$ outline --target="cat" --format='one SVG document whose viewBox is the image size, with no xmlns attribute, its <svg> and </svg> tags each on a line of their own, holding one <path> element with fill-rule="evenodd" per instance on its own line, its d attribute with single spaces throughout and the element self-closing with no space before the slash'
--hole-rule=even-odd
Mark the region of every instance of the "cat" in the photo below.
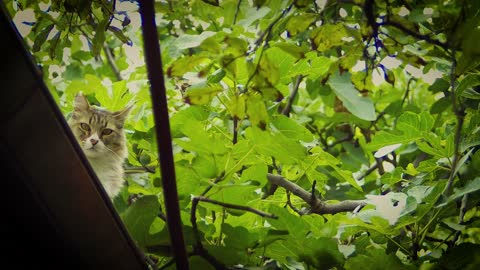
<svg viewBox="0 0 480 270">
<path fill-rule="evenodd" d="M 74 102 L 74 108 L 68 123 L 72 131 L 109 197 L 113 200 L 118 194 L 124 185 L 123 170 L 123 163 L 128 154 L 124 129 L 124 125 L 127 117 L 133 106 L 128 106 L 121 111 L 112 112 L 90 105 L 86 97 L 81 93 L 76 95 Z"/>
</svg>

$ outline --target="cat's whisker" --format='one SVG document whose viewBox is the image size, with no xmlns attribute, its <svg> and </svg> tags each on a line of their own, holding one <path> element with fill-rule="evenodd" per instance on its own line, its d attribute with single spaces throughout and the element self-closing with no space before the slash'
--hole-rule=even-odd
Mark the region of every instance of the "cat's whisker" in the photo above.
<svg viewBox="0 0 480 270">
<path fill-rule="evenodd" d="M 123 161 L 123 158 L 120 156 L 115 152 L 111 149 L 105 145 L 105 148 L 112 153 L 121 160 Z"/>
</svg>

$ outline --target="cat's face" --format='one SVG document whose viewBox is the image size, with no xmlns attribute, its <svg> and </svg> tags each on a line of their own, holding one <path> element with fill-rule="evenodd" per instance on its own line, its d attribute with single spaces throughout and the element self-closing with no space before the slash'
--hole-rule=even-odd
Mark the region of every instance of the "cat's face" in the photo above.
<svg viewBox="0 0 480 270">
<path fill-rule="evenodd" d="M 69 124 L 77 140 L 88 158 L 115 157 L 119 158 L 123 160 L 126 156 L 126 140 L 123 128 L 127 116 L 132 107 L 128 107 L 118 112 L 111 112 L 94 107 L 89 104 L 87 99 L 80 94 L 75 97 L 74 108 Z"/>
</svg>

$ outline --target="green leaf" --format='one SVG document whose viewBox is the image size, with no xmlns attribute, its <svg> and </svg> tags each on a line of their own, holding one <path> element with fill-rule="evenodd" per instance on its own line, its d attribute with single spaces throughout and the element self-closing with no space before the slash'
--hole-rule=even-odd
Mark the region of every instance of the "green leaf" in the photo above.
<svg viewBox="0 0 480 270">
<path fill-rule="evenodd" d="M 334 47 L 339 46 L 344 44 L 343 38 L 349 36 L 343 24 L 326 24 L 319 27 L 312 31 L 311 36 L 316 47 L 318 51 L 322 52 Z"/>
<path fill-rule="evenodd" d="M 104 107 L 110 110 L 115 111 L 120 110 L 126 107 L 131 100 L 133 95 L 129 93 L 126 85 L 126 81 L 113 82 L 112 89 L 111 93 L 106 87 L 105 88 L 99 79 L 93 76 L 88 76 L 87 79 L 89 85 L 97 85 L 95 93 L 95 97 L 100 103 Z"/>
<path fill-rule="evenodd" d="M 200 176 L 204 178 L 214 178 L 217 176 L 218 172 L 216 165 L 216 163 L 213 157 L 209 155 L 200 155 L 202 156 L 195 157 L 191 165 L 193 170 Z"/>
<path fill-rule="evenodd" d="M 468 182 L 467 183 L 464 187 L 454 189 L 454 193 L 449 197 L 448 198 L 446 202 L 437 206 L 438 207 L 444 206 L 444 205 L 456 200 L 462 197 L 467 194 L 475 192 L 479 190 L 480 190 L 480 177 L 476 177 L 476 178 Z"/>
<path fill-rule="evenodd" d="M 71 64 L 73 65 L 68 65 L 66 68 L 66 70 L 63 75 L 64 79 L 67 80 L 78 80 L 82 78 L 83 78 L 82 69 L 79 65 L 75 65 Z"/>
<path fill-rule="evenodd" d="M 348 73 L 344 73 L 341 75 L 337 72 L 330 78 L 328 83 L 337 96 L 343 103 L 346 108 L 354 115 L 361 119 L 369 121 L 374 121 L 376 118 L 375 109 L 373 103 L 369 97 L 364 97 L 356 90 L 351 81 L 351 75 Z"/>
<path fill-rule="evenodd" d="M 105 35 L 106 27 L 109 22 L 109 18 L 106 18 L 100 22 L 95 29 L 95 34 L 92 40 L 92 54 L 97 57 L 100 53 L 103 47 L 105 40 Z"/>
<path fill-rule="evenodd" d="M 231 248 L 236 249 L 245 249 L 252 245 L 251 244 L 252 240 L 254 241 L 257 236 L 256 235 L 252 235 L 247 228 L 240 226 L 237 227 L 233 227 L 229 224 L 224 224 L 226 223 L 222 224 L 222 231 L 225 235 L 226 237 L 224 241 L 225 241 L 225 245 Z"/>
<path fill-rule="evenodd" d="M 127 229 L 134 240 L 140 247 L 144 247 L 149 241 L 150 235 L 149 231 L 151 225 L 155 219 L 160 208 L 160 205 L 156 196 L 143 196 L 135 201 L 121 216 L 122 219 Z"/>
<path fill-rule="evenodd" d="M 462 92 L 461 96 L 462 96 L 469 99 L 473 99 L 477 100 L 480 99 L 480 93 L 475 90 L 471 88 L 469 88 Z"/>
<path fill-rule="evenodd" d="M 175 40 L 176 47 L 179 49 L 185 49 L 192 48 L 200 46 L 201 43 L 208 38 L 216 34 L 215 32 L 209 31 L 205 31 L 198 35 L 183 34 Z"/>
<path fill-rule="evenodd" d="M 232 117 L 242 120 L 245 117 L 246 113 L 246 100 L 245 102 L 246 96 L 244 95 L 233 95 L 230 99 L 230 100 L 226 102 L 227 106 L 227 108 L 229 111 Z"/>
<path fill-rule="evenodd" d="M 184 99 L 186 103 L 191 104 L 201 105 L 209 103 L 219 92 L 223 91 L 222 85 L 216 84 L 210 84 L 206 82 L 195 84 L 189 87 L 186 92 Z"/>
<path fill-rule="evenodd" d="M 132 43 L 131 39 L 124 34 L 122 30 L 118 28 L 113 26 L 109 26 L 108 29 L 110 31 L 121 41 L 126 44 L 131 46 L 132 44 Z"/>
<path fill-rule="evenodd" d="M 371 248 L 367 250 L 367 254 L 360 254 L 354 257 L 348 259 L 345 264 L 345 270 L 383 270 L 385 269 L 398 270 L 415 269 L 414 268 L 403 264 L 393 253 L 387 254 L 381 249 Z"/>
<path fill-rule="evenodd" d="M 301 125 L 296 121 L 290 118 L 283 115 L 277 115 L 272 121 L 272 123 L 278 131 L 279 131 L 284 135 L 289 138 L 300 140 L 304 142 L 311 142 L 314 138 L 312 133 L 308 129 Z"/>
<path fill-rule="evenodd" d="M 258 164 L 252 166 L 248 168 L 242 172 L 241 179 L 243 182 L 254 181 L 258 182 L 260 186 L 262 186 L 266 184 L 268 180 L 267 179 L 267 175 L 268 169 L 266 164 Z"/>
<path fill-rule="evenodd" d="M 184 135 L 181 131 L 183 127 L 188 121 L 195 120 L 200 122 L 205 121 L 208 117 L 209 113 L 207 109 L 202 106 L 190 106 L 177 112 L 171 116 L 170 123 L 171 121 L 171 127 L 172 137 L 176 138 L 177 137 L 181 137 Z"/>
<path fill-rule="evenodd" d="M 208 76 L 207 81 L 209 83 L 217 83 L 219 82 L 225 77 L 226 73 L 224 69 L 218 69 L 212 74 Z"/>
<path fill-rule="evenodd" d="M 318 163 L 318 165 L 329 165 L 334 171 L 334 175 L 339 178 L 345 181 L 351 185 L 359 191 L 363 191 L 360 186 L 354 178 L 352 173 L 346 170 L 344 170 L 337 166 L 340 162 L 339 160 L 330 154 L 319 147 L 313 147 L 310 151 L 312 154 L 312 156 L 315 156 Z"/>
<path fill-rule="evenodd" d="M 300 235 L 304 237 L 306 232 L 308 231 L 310 226 L 302 219 L 292 214 L 286 209 L 272 204 L 270 207 L 268 212 L 276 215 L 279 219 L 272 219 L 268 222 L 275 228 L 279 230 L 284 230 L 288 231 L 291 235 L 300 237 Z"/>
<path fill-rule="evenodd" d="M 206 57 L 197 55 L 191 55 L 193 56 L 188 56 L 181 58 L 178 59 L 169 66 L 167 70 L 167 75 L 170 77 L 180 77 L 184 75 L 185 73 L 189 72 L 198 71 L 198 68 L 211 61 Z"/>
<path fill-rule="evenodd" d="M 476 74 L 468 74 L 463 78 L 457 86 L 455 90 L 455 91 L 458 96 L 462 96 L 466 90 L 471 88 L 474 86 L 480 85 L 480 75 Z"/>
<path fill-rule="evenodd" d="M 406 144 L 431 136 L 429 132 L 432 128 L 434 123 L 434 119 L 428 112 L 424 111 L 424 112 L 417 114 L 410 112 L 406 112 L 399 117 L 396 128 L 394 132 L 381 131 L 374 136 L 371 142 L 366 146 L 370 150 L 375 150 L 388 145 L 401 144 Z"/>
<path fill-rule="evenodd" d="M 174 140 L 176 144 L 187 150 L 198 153 L 203 154 L 209 154 L 213 153 L 217 154 L 221 154 L 226 152 L 225 142 L 223 140 L 219 140 L 215 133 L 210 133 L 205 130 L 204 124 L 199 121 L 195 119 L 185 119 L 180 128 L 181 133 L 190 139 L 189 140 L 179 139 Z"/>
<path fill-rule="evenodd" d="M 294 44 L 286 43 L 276 43 L 271 47 L 277 47 L 281 49 L 283 51 L 289 54 L 295 58 L 297 59 L 302 58 L 303 58 L 306 52 L 306 50 L 305 49 Z"/>
<path fill-rule="evenodd" d="M 51 59 L 55 59 L 56 55 L 57 47 L 59 43 L 61 34 L 61 32 L 57 32 L 53 38 L 49 41 L 50 43 L 49 54 Z M 63 48 L 62 51 L 63 53 Z"/>
<path fill-rule="evenodd" d="M 268 113 L 266 109 L 264 101 L 262 100 L 260 95 L 254 94 L 252 95 L 248 95 L 246 102 L 246 106 L 247 108 L 246 112 L 248 116 L 248 117 L 252 124 L 262 129 L 265 129 L 269 119 Z"/>
<path fill-rule="evenodd" d="M 402 181 L 402 171 L 403 171 L 401 167 L 398 167 L 393 170 L 394 171 L 388 172 L 387 172 L 381 176 L 381 182 L 384 184 L 391 186 L 398 182 Z"/>
<path fill-rule="evenodd" d="M 438 78 L 440 79 L 436 79 L 434 83 L 428 88 L 429 90 L 435 93 L 439 92 L 443 92 L 447 91 L 450 87 L 450 83 L 446 80 L 442 78 Z"/>
<path fill-rule="evenodd" d="M 290 18 L 287 23 L 286 26 L 287 31 L 289 31 L 292 36 L 294 36 L 301 32 L 305 31 L 308 27 L 311 24 L 315 21 L 317 17 L 315 14 L 309 13 L 305 13 L 300 15 L 295 15 L 291 17 Z"/>
<path fill-rule="evenodd" d="M 245 130 L 245 134 L 246 138 L 251 140 L 254 144 L 253 146 L 259 153 L 264 155 L 268 157 L 275 157 L 275 159 L 284 164 L 291 164 L 299 161 L 303 159 L 306 155 L 306 150 L 301 144 L 296 141 L 286 137 L 283 135 L 278 133 L 276 134 L 272 134 L 267 131 L 263 131 L 256 127 L 252 127 Z"/>
<path fill-rule="evenodd" d="M 189 268 L 192 269 L 212 270 L 216 270 L 215 269 L 212 265 L 212 264 L 202 257 L 198 256 L 190 256 L 188 260 L 189 262 Z"/>
<path fill-rule="evenodd" d="M 32 49 L 33 52 L 38 52 L 46 40 L 48 36 L 52 30 L 54 26 L 54 24 L 51 24 L 47 26 L 36 36 Z"/>
<path fill-rule="evenodd" d="M 463 243 L 448 250 L 449 252 L 442 256 L 438 263 L 444 269 L 450 270 L 459 269 L 466 269 L 471 270 L 480 268 L 480 245 L 471 243 Z"/>
<path fill-rule="evenodd" d="M 333 239 L 329 238 L 319 238 L 317 239 L 311 239 L 304 244 L 304 248 L 299 252 L 299 258 L 304 261 L 315 269 L 337 269 L 342 266 L 344 262 L 344 258 L 343 254 L 339 251 L 337 242 Z"/>
</svg>

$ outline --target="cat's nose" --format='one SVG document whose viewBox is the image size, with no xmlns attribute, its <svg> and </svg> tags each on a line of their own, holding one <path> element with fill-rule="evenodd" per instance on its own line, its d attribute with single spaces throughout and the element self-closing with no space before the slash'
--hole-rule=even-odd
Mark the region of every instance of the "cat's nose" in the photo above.
<svg viewBox="0 0 480 270">
<path fill-rule="evenodd" d="M 91 138 L 90 141 L 92 145 L 96 145 L 98 142 L 98 140 Z"/>
</svg>

